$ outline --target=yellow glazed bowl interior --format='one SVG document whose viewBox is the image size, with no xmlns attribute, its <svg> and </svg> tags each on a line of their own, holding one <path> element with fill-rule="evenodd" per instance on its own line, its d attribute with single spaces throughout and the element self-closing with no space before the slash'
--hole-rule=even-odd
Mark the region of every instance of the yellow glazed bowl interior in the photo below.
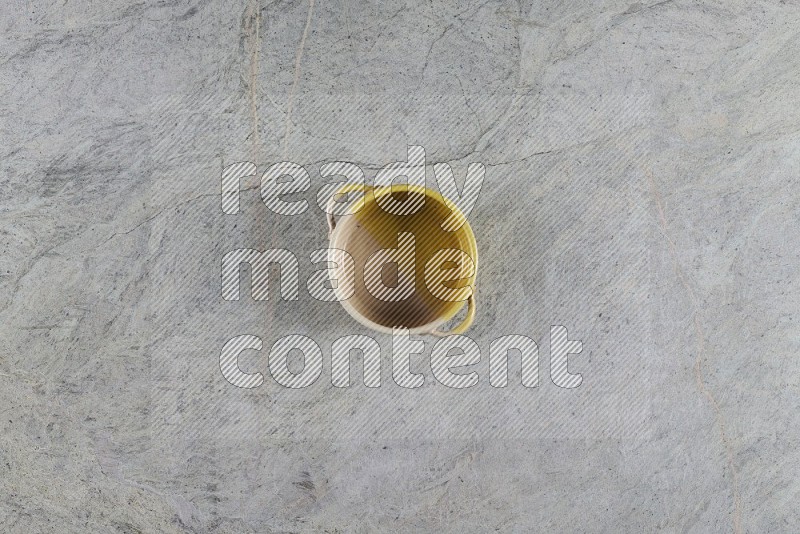
<svg viewBox="0 0 800 534">
<path fill-rule="evenodd" d="M 450 302 L 438 298 L 431 293 L 425 281 L 425 267 L 432 256 L 442 249 L 460 249 L 473 260 L 474 270 L 470 273 L 462 271 L 463 278 L 443 283 L 448 288 L 470 287 L 474 290 L 478 264 L 477 247 L 473 231 L 462 212 L 450 201 L 433 189 L 406 185 L 396 185 L 392 187 L 366 188 L 364 198 L 353 202 L 331 234 L 331 248 L 346 250 L 355 261 L 355 294 L 341 303 L 349 313 L 360 322 L 379 330 L 390 331 L 393 327 L 402 326 L 414 332 L 427 332 L 452 319 L 463 306 L 465 301 Z M 367 290 L 364 281 L 364 267 L 368 258 L 379 249 L 398 249 L 398 237 L 401 232 L 410 232 L 414 237 L 414 294 L 404 300 L 387 302 L 376 298 Z M 423 207 L 414 213 L 401 215 L 389 213 L 380 205 L 380 201 L 390 201 L 389 195 L 401 202 L 410 195 L 423 196 Z M 381 277 L 388 287 L 398 284 L 397 264 L 393 270 L 385 267 Z M 459 227 L 454 231 L 449 231 L 442 227 L 446 221 L 446 228 Z"/>
</svg>

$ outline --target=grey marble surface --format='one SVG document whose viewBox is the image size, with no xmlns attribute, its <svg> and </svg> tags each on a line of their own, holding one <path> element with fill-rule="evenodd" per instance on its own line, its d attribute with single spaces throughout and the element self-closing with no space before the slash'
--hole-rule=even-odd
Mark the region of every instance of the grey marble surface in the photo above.
<svg viewBox="0 0 800 534">
<path fill-rule="evenodd" d="M 800 325 L 800 6 L 795 2 L 607 2 L 503 1 L 406 3 L 221 1 L 9 1 L 0 6 L 0 246 L 0 530 L 7 532 L 797 532 L 800 491 Z M 323 183 L 319 164 L 340 159 L 360 164 L 370 180 L 383 165 L 404 159 L 408 144 L 424 145 L 428 164 L 447 162 L 461 181 L 471 161 L 486 165 L 486 182 L 470 219 L 479 243 L 478 317 L 469 334 L 483 351 L 477 387 L 455 392 L 435 382 L 427 361 L 434 340 L 412 364 L 426 379 L 419 390 L 400 389 L 391 379 L 389 336 L 375 335 L 385 352 L 381 388 L 330 386 L 330 343 L 343 334 L 368 334 L 336 304 L 316 302 L 303 290 L 297 302 L 223 301 L 220 295 L 220 258 L 234 248 L 288 248 L 299 257 L 302 281 L 313 271 L 308 253 L 326 245 L 324 217 L 313 199 Z M 219 179 L 226 164 L 252 160 L 260 172 L 281 159 L 303 164 L 312 178 L 308 211 L 290 218 L 269 213 L 258 196 L 258 176 L 244 180 L 239 215 L 222 214 Z M 276 339 L 296 332 L 318 342 L 326 359 L 321 379 L 303 391 L 282 389 L 267 374 L 267 351 Z M 491 388 L 486 357 L 490 341 L 504 334 L 527 334 L 540 345 L 540 387 L 522 388 L 514 363 L 508 388 Z M 242 368 L 266 375 L 264 386 L 244 391 L 225 382 L 218 365 L 224 342 L 243 333 L 261 337 L 266 350 L 242 354 Z M 548 334 L 551 324 L 565 325 L 584 350 L 570 358 L 570 370 L 583 376 L 581 387 L 564 391 L 549 381 Z"/>
</svg>

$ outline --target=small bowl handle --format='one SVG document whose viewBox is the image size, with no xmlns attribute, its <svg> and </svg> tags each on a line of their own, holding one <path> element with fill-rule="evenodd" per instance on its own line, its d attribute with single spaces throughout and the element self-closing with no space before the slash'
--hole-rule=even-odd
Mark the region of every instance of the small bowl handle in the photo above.
<svg viewBox="0 0 800 534">
<path fill-rule="evenodd" d="M 326 209 L 326 215 L 328 226 L 328 234 L 330 237 L 336 226 L 336 221 L 332 212 L 333 210 L 333 206 L 336 202 L 336 197 L 344 193 L 348 193 L 354 191 L 361 191 L 365 196 L 369 191 L 375 190 L 373 186 L 366 184 L 345 184 L 334 193 L 327 202 Z"/>
<path fill-rule="evenodd" d="M 464 319 L 460 324 L 449 331 L 443 331 L 436 329 L 432 330 L 430 334 L 437 337 L 444 337 L 450 335 L 462 334 L 470 327 L 474 320 L 476 312 L 476 302 L 473 287 L 473 291 L 467 300 L 468 308 L 466 317 Z"/>
</svg>

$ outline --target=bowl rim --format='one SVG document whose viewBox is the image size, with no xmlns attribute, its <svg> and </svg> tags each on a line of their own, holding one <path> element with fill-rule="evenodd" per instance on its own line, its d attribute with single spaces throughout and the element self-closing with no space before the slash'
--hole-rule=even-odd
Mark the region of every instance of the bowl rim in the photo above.
<svg viewBox="0 0 800 534">
<path fill-rule="evenodd" d="M 443 204 L 455 214 L 461 224 L 454 232 L 459 234 L 457 238 L 461 249 L 472 258 L 475 268 L 475 273 L 469 278 L 473 296 L 475 294 L 478 270 L 478 256 L 476 238 L 469 222 L 461 210 L 450 200 L 439 192 L 430 188 L 411 184 L 399 184 L 394 186 L 366 187 L 364 193 L 363 205 L 355 210 L 355 206 L 363 199 L 356 199 L 351 201 L 346 212 L 342 217 L 352 216 L 372 202 L 376 202 L 376 199 L 392 193 L 402 188 L 424 194 L 426 198 Z M 374 322 L 363 315 L 350 304 L 349 299 L 341 299 L 342 284 L 338 284 L 334 291 L 338 301 L 351 317 L 364 326 L 383 333 L 393 333 L 395 327 L 391 327 Z M 431 322 L 408 329 L 410 334 L 423 334 L 430 333 L 453 318 L 467 303 L 469 299 L 465 299 L 461 304 Z M 344 226 L 337 224 L 329 236 L 328 262 L 336 263 L 333 253 L 338 249 L 347 252 L 345 248 L 337 246 L 342 237 L 340 229 Z"/>
</svg>

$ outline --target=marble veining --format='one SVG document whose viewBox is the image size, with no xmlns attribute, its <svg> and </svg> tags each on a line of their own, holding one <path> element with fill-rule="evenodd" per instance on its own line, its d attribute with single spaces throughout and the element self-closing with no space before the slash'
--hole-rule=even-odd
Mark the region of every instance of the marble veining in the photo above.
<svg viewBox="0 0 800 534">
<path fill-rule="evenodd" d="M 790 1 L 601 1 L 501 0 L 409 2 L 220 0 L 156 1 L 29 0 L 0 6 L 0 251 L 0 530 L 7 532 L 730 532 L 794 532 L 800 522 L 800 420 L 800 237 L 800 5 Z M 486 180 L 470 220 L 479 245 L 478 314 L 469 335 L 483 351 L 477 386 L 456 392 L 437 384 L 426 361 L 435 340 L 413 364 L 426 378 L 422 388 L 407 391 L 391 381 L 389 336 L 374 335 L 384 354 L 381 388 L 367 389 L 355 371 L 351 388 L 334 388 L 328 366 L 313 387 L 287 391 L 268 377 L 259 389 L 239 389 L 226 382 L 218 366 L 221 347 L 236 334 L 258 335 L 266 349 L 241 355 L 240 366 L 268 374 L 268 347 L 290 332 L 312 337 L 329 359 L 332 340 L 347 334 L 370 334 L 334 304 L 311 299 L 227 302 L 220 297 L 220 260 L 232 248 L 288 248 L 301 259 L 301 282 L 313 272 L 308 256 L 327 242 L 325 218 L 316 205 L 322 163 L 352 161 L 371 179 L 381 167 L 404 158 L 411 144 L 424 146 L 430 180 L 434 163 L 449 163 L 461 184 L 469 163 L 484 163 Z M 491 388 L 486 358 L 491 340 L 508 333 L 530 336 L 540 347 L 539 387 L 524 388 L 512 363 L 508 388 Z M 309 209 L 297 216 L 276 216 L 259 199 L 259 175 L 272 164 L 287 159 L 310 172 Z M 558 389 L 549 378 L 549 331 L 559 323 L 584 347 L 569 363 L 584 379 L 575 390 Z M 220 208 L 220 179 L 227 164 L 252 161 L 258 173 L 242 180 L 240 214 L 227 216 Z"/>
</svg>

